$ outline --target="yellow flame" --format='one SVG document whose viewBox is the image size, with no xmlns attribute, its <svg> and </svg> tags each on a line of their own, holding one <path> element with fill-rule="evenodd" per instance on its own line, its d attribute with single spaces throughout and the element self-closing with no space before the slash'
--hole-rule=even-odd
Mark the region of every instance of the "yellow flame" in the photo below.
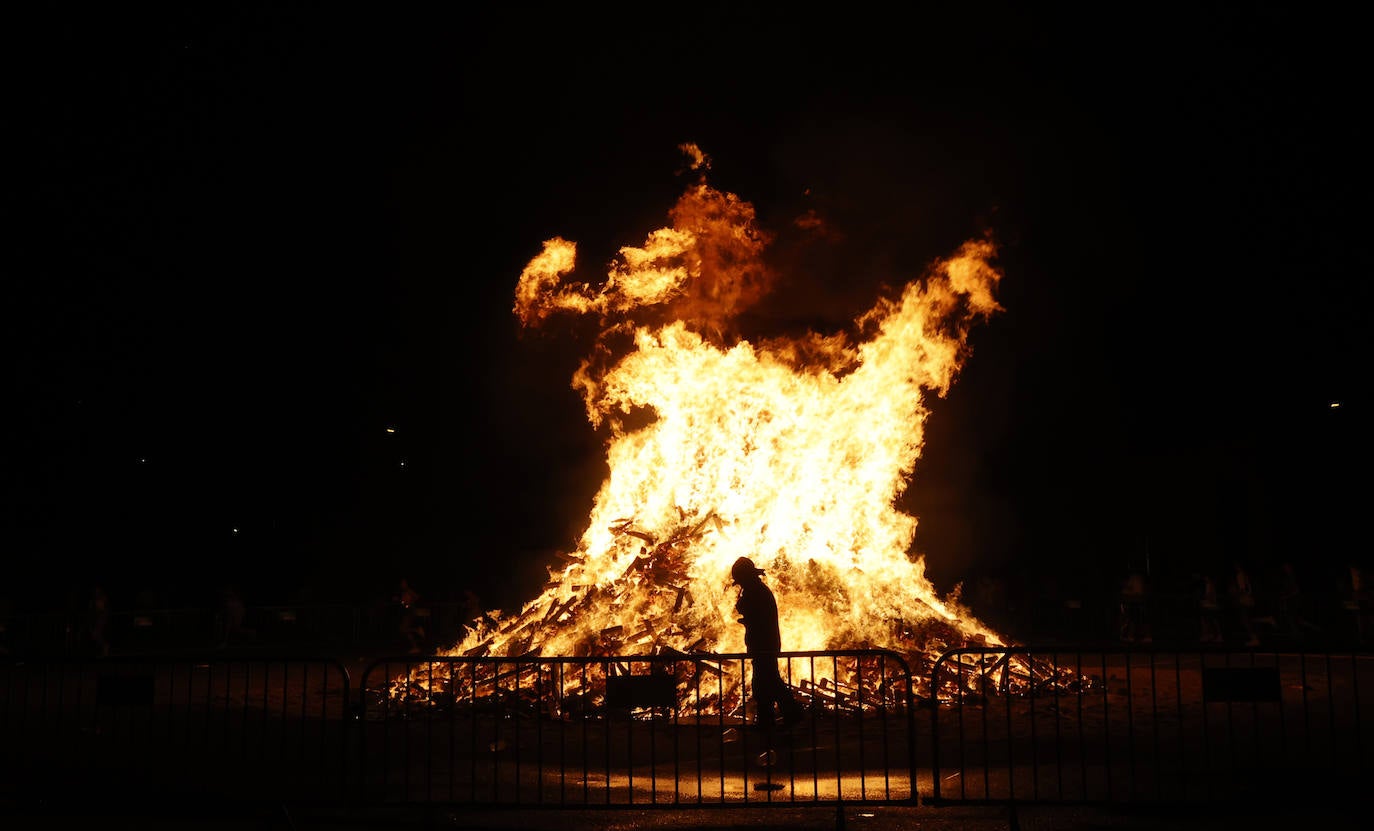
<svg viewBox="0 0 1374 831">
<path fill-rule="evenodd" d="M 739 555 L 754 558 L 777 596 L 785 651 L 882 646 L 926 654 L 971 639 L 1002 642 L 953 597 L 941 597 L 925 576 L 923 558 L 911 551 L 917 519 L 895 508 L 921 456 L 930 397 L 946 393 L 967 357 L 969 328 L 999 310 L 994 293 L 1001 277 L 992 240 L 972 240 L 860 316 L 852 333 L 806 335 L 755 343 L 731 333 L 735 315 L 762 299 L 778 277 L 762 263 L 771 236 L 756 227 L 753 206 L 706 183 L 708 160 L 693 144 L 685 147 L 702 178 L 689 187 L 670 213 L 671 226 L 648 233 L 643 246 L 622 248 L 599 286 L 573 280 L 577 245 L 559 238 L 548 240 L 518 278 L 513 311 L 525 326 L 540 326 L 557 314 L 597 315 L 603 336 L 574 376 L 592 426 L 606 429 L 608 476 L 596 494 L 585 533 L 541 594 L 514 614 L 493 613 L 446 654 L 644 654 L 666 650 L 743 652 L 728 569 Z"/>
</svg>

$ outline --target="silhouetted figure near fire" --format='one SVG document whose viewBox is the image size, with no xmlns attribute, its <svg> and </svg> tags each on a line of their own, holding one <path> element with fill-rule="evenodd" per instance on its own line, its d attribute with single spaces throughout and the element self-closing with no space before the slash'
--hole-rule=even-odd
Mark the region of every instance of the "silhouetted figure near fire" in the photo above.
<svg viewBox="0 0 1374 831">
<path fill-rule="evenodd" d="M 756 708 L 755 725 L 767 729 L 773 727 L 776 709 L 781 708 L 784 727 L 800 722 L 804 715 L 804 708 L 792 695 L 790 690 L 781 677 L 778 668 L 778 655 L 782 651 L 776 598 L 760 577 L 765 571 L 756 566 L 750 558 L 741 557 L 731 566 L 732 581 L 741 588 L 736 607 L 740 623 L 744 624 L 746 650 L 751 657 L 753 694 Z"/>
</svg>

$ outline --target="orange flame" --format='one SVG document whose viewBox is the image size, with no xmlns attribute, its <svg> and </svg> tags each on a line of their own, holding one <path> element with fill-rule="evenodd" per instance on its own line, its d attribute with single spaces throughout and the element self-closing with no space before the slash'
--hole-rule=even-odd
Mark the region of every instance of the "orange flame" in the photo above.
<svg viewBox="0 0 1374 831">
<path fill-rule="evenodd" d="M 918 519 L 895 509 L 921 454 L 930 397 L 945 395 L 967 357 L 969 328 L 1001 309 L 993 296 L 1001 276 L 990 239 L 974 239 L 856 319 L 853 333 L 814 334 L 755 343 L 731 332 L 737 314 L 764 298 L 778 278 L 762 259 L 772 237 L 757 227 L 753 206 L 706 183 L 709 161 L 694 144 L 682 146 L 700 175 L 670 211 L 671 226 L 650 232 L 641 247 L 622 247 L 599 286 L 575 281 L 576 243 L 550 239 L 519 276 L 513 311 L 525 327 L 541 326 L 560 314 L 596 315 L 602 335 L 573 378 L 592 426 L 606 430 L 608 475 L 595 498 L 586 531 L 540 595 L 514 614 L 491 613 L 446 654 L 546 655 L 645 654 L 666 650 L 744 652 L 728 568 L 741 555 L 763 567 L 779 603 L 784 650 L 877 647 L 933 656 L 943 647 L 973 641 L 1003 642 L 952 596 L 941 598 L 925 576 L 923 557 L 910 552 Z"/>
</svg>

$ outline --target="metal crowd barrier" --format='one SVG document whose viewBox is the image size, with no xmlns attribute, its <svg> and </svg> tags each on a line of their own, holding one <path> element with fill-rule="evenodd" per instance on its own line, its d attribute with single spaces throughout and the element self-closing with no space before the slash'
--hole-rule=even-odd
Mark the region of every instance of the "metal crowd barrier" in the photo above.
<svg viewBox="0 0 1374 831">
<path fill-rule="evenodd" d="M 805 705 L 805 717 L 798 723 L 766 729 L 752 727 L 750 659 L 743 654 L 586 657 L 412 657 L 375 660 L 361 674 L 362 763 L 361 786 L 365 802 L 424 802 L 490 807 L 733 807 L 761 803 L 828 805 L 918 802 L 912 677 L 899 655 L 879 649 L 784 653 L 780 661 L 782 675 Z"/>
<path fill-rule="evenodd" d="M 932 791 L 927 803 L 1192 803 L 1309 798 L 1323 800 L 1358 791 L 1374 764 L 1374 701 L 1374 655 L 1363 653 L 1320 653 L 1196 649 L 1187 651 L 1121 649 L 1085 651 L 1017 646 L 956 649 L 946 653 L 933 666 L 930 758 Z"/>
<path fill-rule="evenodd" d="M 149 794 L 193 794 L 222 799 L 334 800 L 347 793 L 348 759 L 354 758 L 347 733 L 352 697 L 347 669 L 334 660 L 315 658 L 236 658 L 195 656 L 171 658 L 137 657 L 84 660 L 0 660 L 0 770 L 18 793 L 57 793 L 63 799 L 135 798 Z"/>
<path fill-rule="evenodd" d="M 784 653 L 778 666 L 806 710 L 799 724 L 752 728 L 750 659 L 743 654 L 573 657 L 398 657 L 370 662 L 354 688 L 347 668 L 332 659 L 225 655 L 0 660 L 0 782 L 17 794 L 46 793 L 81 799 L 179 793 L 205 798 L 341 804 L 551 808 L 739 807 L 748 805 L 1221 803 L 1249 799 L 1331 799 L 1362 793 L 1374 756 L 1374 653 L 1038 648 L 1017 646 L 954 649 L 935 661 L 927 678 L 914 678 L 901 656 L 880 649 Z"/>
</svg>

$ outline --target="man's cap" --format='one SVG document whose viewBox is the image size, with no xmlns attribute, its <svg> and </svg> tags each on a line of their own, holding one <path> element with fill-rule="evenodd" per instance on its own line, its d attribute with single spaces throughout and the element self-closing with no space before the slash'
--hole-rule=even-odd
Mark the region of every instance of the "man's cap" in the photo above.
<svg viewBox="0 0 1374 831">
<path fill-rule="evenodd" d="M 746 557 L 739 557 L 732 566 L 731 573 L 732 579 L 737 583 L 746 576 L 753 575 L 761 575 L 765 573 L 764 569 L 758 568 L 750 558 Z"/>
</svg>

